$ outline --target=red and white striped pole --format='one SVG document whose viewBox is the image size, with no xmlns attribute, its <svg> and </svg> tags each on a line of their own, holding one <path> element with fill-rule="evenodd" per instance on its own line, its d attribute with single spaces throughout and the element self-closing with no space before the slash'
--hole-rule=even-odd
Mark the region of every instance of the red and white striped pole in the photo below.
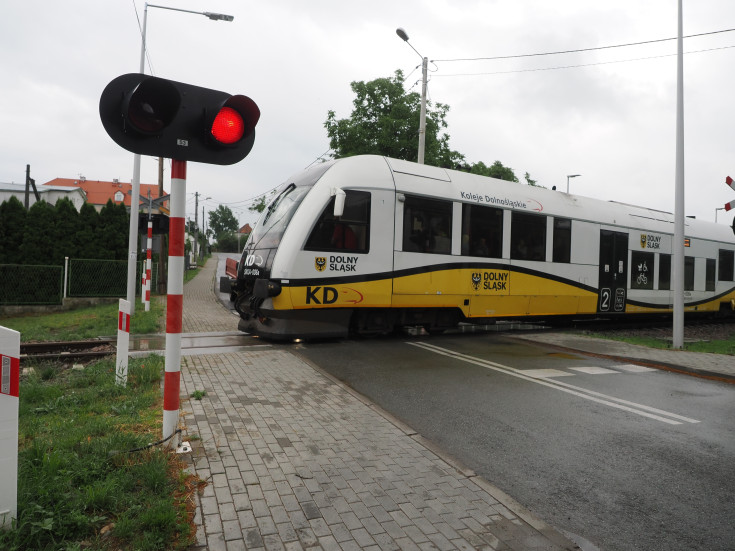
<svg viewBox="0 0 735 551">
<path fill-rule="evenodd" d="M 13 519 L 17 519 L 18 442 L 19 394 L 20 356 L 20 332 L 0 326 L 0 474 L 0 521 L 0 528 L 11 529 Z"/>
<path fill-rule="evenodd" d="M 129 344 L 130 318 L 130 302 L 124 299 L 119 299 L 118 328 L 117 343 L 116 366 L 116 384 L 120 386 L 125 386 L 127 382 L 128 368 Z"/>
<path fill-rule="evenodd" d="M 145 280 L 144 299 L 145 311 L 150 311 L 151 278 L 152 258 L 152 221 L 149 217 L 147 231 L 147 248 L 146 257 Z"/>
<path fill-rule="evenodd" d="M 172 164 L 172 175 L 170 199 L 171 208 L 169 222 L 169 253 L 166 328 L 163 429 L 163 439 L 170 438 L 178 427 L 180 381 L 181 337 L 183 318 L 183 295 L 186 192 L 186 162 L 173 159 Z"/>
</svg>

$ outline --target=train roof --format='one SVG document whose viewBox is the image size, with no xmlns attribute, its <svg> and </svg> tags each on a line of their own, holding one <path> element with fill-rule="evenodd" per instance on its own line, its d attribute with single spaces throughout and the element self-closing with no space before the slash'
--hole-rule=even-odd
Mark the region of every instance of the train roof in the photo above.
<svg viewBox="0 0 735 551">
<path fill-rule="evenodd" d="M 651 208 L 614 201 L 606 201 L 544 188 L 526 185 L 460 171 L 425 165 L 387 157 L 373 156 L 356 156 L 336 160 L 336 164 L 347 162 L 359 164 L 361 172 L 374 166 L 375 171 L 383 170 L 386 162 L 392 173 L 397 192 L 411 193 L 469 203 L 474 203 L 516 210 L 582 220 L 614 226 L 634 227 L 657 233 L 674 234 L 674 214 Z M 691 218 L 685 218 L 686 234 L 705 239 L 735 243 L 734 231 L 729 226 Z"/>
</svg>

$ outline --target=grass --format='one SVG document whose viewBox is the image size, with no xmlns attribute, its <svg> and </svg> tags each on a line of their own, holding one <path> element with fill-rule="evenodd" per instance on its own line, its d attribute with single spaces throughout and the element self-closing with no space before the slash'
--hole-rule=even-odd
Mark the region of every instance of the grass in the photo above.
<svg viewBox="0 0 735 551">
<path fill-rule="evenodd" d="M 22 342 L 46 341 L 64 341 L 89 339 L 101 336 L 116 336 L 118 328 L 118 303 L 93 306 L 70 311 L 42 315 L 24 316 L 0 319 L 0 325 L 20 332 Z M 140 334 L 157 333 L 163 331 L 165 297 L 152 297 L 150 311 L 146 312 L 142 303 L 136 305 L 135 315 L 131 317 L 131 334 Z"/>
<path fill-rule="evenodd" d="M 727 339 L 723 339 L 703 341 L 684 342 L 684 350 L 693 352 L 722 354 L 729 355 L 735 355 L 735 335 Z M 592 333 L 590 336 L 612 340 L 617 340 L 637 345 L 660 349 L 672 349 L 671 340 L 652 337 L 613 336 L 602 333 Z"/>
<path fill-rule="evenodd" d="M 185 474 L 183 465 L 175 455 L 159 447 L 131 452 L 161 438 L 162 402 L 160 389 L 164 358 L 150 356 L 144 359 L 129 358 L 128 384 L 125 388 L 114 384 L 115 358 L 111 357 L 76 371 L 55 363 L 23 364 L 22 368 L 33 367 L 33 373 L 21 377 L 19 408 L 18 517 L 10 529 L 0 531 L 0 548 L 4 551 L 26 550 L 133 549 L 137 551 L 186 549 L 194 540 L 190 495 L 200 483 L 195 477 Z M 116 303 L 58 313 L 0 319 L 0 325 L 20 331 L 22 342 L 81 340 L 117 334 L 118 307 Z M 131 334 L 161 333 L 165 328 L 165 297 L 153 297 L 149 313 L 139 302 L 131 319 Z M 199 270 L 189 270 L 187 280 L 195 277 Z"/>
<path fill-rule="evenodd" d="M 129 453 L 160 438 L 161 410 L 160 383 L 164 360 L 158 356 L 130 360 L 128 386 L 122 387 L 114 384 L 115 363 L 112 358 L 92 364 L 82 371 L 63 369 L 59 366 L 34 366 L 34 373 L 22 377 L 19 411 L 18 517 L 10 530 L 0 531 L 0 550 L 35 549 L 126 549 L 145 550 L 184 549 L 192 542 L 193 534 L 185 499 L 195 482 L 183 475 L 181 466 L 173 454 L 157 447 Z"/>
</svg>

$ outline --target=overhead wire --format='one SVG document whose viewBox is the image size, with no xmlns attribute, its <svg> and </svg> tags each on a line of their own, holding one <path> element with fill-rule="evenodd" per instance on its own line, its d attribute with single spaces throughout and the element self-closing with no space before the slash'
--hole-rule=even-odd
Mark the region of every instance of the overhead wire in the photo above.
<svg viewBox="0 0 735 551">
<path fill-rule="evenodd" d="M 555 55 L 584 52 L 634 46 L 677 40 L 678 36 L 672 38 L 658 39 L 628 43 L 620 44 L 558 51 L 542 52 L 533 53 L 486 57 L 465 58 L 437 59 L 431 61 L 447 62 L 492 60 L 509 59 Z M 691 38 L 719 34 L 735 31 L 735 28 L 720 30 L 683 36 L 683 38 Z"/>
<path fill-rule="evenodd" d="M 441 74 L 434 75 L 438 77 L 475 76 L 492 75 L 532 72 L 547 71 L 605 65 L 647 60 L 676 56 L 678 54 L 675 53 L 671 54 L 666 54 L 621 60 L 598 62 L 582 64 L 560 66 L 537 68 L 487 72 L 463 73 Z M 689 54 L 698 53 L 735 48 L 735 45 L 684 52 L 684 54 Z"/>
</svg>

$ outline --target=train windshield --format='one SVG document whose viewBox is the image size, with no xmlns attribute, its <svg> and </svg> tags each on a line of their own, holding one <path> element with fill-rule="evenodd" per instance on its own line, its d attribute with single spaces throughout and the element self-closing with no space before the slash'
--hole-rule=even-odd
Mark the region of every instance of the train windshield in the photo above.
<svg viewBox="0 0 735 551">
<path fill-rule="evenodd" d="M 305 172 L 298 177 L 283 185 L 277 189 L 274 197 L 263 212 L 247 243 L 247 249 L 256 249 L 276 248 L 280 243 L 282 237 L 290 221 L 303 199 L 313 186 L 334 162 L 319 164 L 312 169 Z"/>
</svg>

